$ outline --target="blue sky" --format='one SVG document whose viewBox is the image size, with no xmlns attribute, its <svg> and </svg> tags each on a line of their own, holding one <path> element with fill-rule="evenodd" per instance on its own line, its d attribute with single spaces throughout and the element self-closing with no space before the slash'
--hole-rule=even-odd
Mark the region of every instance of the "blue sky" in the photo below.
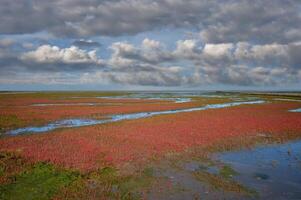
<svg viewBox="0 0 301 200">
<path fill-rule="evenodd" d="M 0 90 L 183 90 L 187 89 L 206 90 L 299 90 L 301 85 L 301 3 L 297 0 L 274 0 L 236 1 L 232 0 L 220 1 L 196 0 L 118 0 L 114 1 L 102 0 L 55 0 L 51 1 L 41 0 L 3 0 L 0 6 Z"/>
</svg>

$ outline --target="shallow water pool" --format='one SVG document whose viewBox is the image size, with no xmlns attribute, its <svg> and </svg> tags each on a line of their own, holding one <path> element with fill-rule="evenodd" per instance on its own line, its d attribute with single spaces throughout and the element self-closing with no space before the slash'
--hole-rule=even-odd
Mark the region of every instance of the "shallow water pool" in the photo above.
<svg viewBox="0 0 301 200">
<path fill-rule="evenodd" d="M 234 179 L 243 184 L 255 190 L 259 193 L 261 199 L 301 199 L 301 141 L 299 141 L 288 143 L 255 148 L 255 149 L 221 153 L 216 155 L 216 158 L 224 163 L 229 165 L 240 174 L 234 177 Z"/>
<path fill-rule="evenodd" d="M 296 109 L 290 110 L 290 112 L 301 112 L 301 108 Z"/>
</svg>

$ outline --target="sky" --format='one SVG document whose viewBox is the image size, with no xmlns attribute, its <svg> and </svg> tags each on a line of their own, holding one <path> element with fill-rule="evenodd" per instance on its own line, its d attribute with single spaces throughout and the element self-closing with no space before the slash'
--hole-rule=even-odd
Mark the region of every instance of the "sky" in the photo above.
<svg viewBox="0 0 301 200">
<path fill-rule="evenodd" d="M 0 0 L 0 90 L 230 90 L 301 90 L 301 0 L 295 0 L 142 0 Z"/>
</svg>

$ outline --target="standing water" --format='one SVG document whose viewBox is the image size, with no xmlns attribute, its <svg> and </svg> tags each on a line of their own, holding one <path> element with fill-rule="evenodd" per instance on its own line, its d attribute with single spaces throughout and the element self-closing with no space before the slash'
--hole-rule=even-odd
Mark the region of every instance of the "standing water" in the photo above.
<svg viewBox="0 0 301 200">
<path fill-rule="evenodd" d="M 230 166 L 240 174 L 234 177 L 234 179 L 239 182 L 257 191 L 261 199 L 301 199 L 301 141 L 295 141 L 297 142 L 260 147 L 250 150 L 246 150 L 216 154 L 217 159 Z"/>
</svg>

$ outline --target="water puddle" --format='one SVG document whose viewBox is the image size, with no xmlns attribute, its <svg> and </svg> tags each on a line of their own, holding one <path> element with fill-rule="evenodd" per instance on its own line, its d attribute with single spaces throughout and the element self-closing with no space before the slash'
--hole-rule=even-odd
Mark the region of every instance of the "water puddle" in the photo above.
<svg viewBox="0 0 301 200">
<path fill-rule="evenodd" d="M 221 153 L 216 155 L 218 160 L 232 167 L 236 171 L 239 173 L 235 176 L 233 178 L 240 183 L 254 189 L 258 192 L 261 199 L 301 199 L 301 141 L 288 143 L 255 148 L 255 149 L 232 152 Z"/>
<path fill-rule="evenodd" d="M 299 109 L 288 110 L 291 112 L 301 112 L 301 108 L 297 108 Z"/>
<path fill-rule="evenodd" d="M 238 102 L 216 104 L 211 104 L 201 107 L 173 110 L 161 111 L 149 112 L 145 112 L 126 114 L 122 114 L 107 116 L 107 119 L 103 120 L 85 119 L 73 119 L 63 120 L 51 123 L 44 126 L 36 127 L 27 127 L 14 130 L 7 133 L 10 135 L 16 135 L 26 133 L 39 133 L 48 131 L 53 130 L 59 128 L 63 128 L 76 127 L 93 125 L 107 123 L 115 122 L 125 120 L 137 119 L 142 118 L 150 117 L 158 115 L 172 114 L 189 112 L 206 110 L 211 109 L 216 109 L 229 107 L 243 105 L 257 104 L 261 104 L 266 101 L 261 100 L 256 101 Z"/>
</svg>

